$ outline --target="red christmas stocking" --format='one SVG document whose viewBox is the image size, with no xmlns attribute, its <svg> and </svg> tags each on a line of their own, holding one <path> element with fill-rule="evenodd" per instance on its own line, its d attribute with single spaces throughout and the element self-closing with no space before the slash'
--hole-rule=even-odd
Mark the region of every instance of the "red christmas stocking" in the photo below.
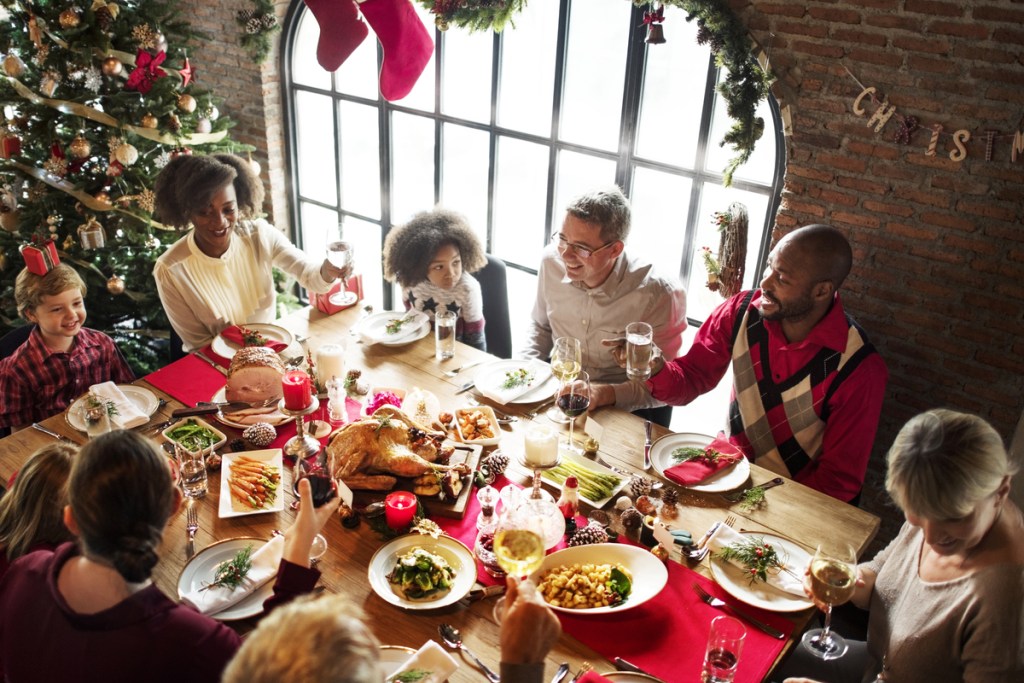
<svg viewBox="0 0 1024 683">
<path fill-rule="evenodd" d="M 364 17 L 373 28 L 384 50 L 384 59 L 380 75 L 380 92 L 387 101 L 399 100 L 409 94 L 433 53 L 433 45 L 430 35 L 415 11 L 410 0 L 365 0 L 359 7 Z"/>
<path fill-rule="evenodd" d="M 324 69 L 332 72 L 338 69 L 369 33 L 367 26 L 361 21 L 356 0 L 303 0 L 318 22 L 320 29 L 320 36 L 317 48 L 317 60 Z"/>
</svg>

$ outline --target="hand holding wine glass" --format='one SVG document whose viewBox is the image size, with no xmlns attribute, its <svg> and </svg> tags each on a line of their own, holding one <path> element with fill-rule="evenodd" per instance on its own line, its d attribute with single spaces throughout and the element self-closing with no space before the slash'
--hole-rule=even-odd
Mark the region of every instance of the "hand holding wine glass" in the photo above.
<svg viewBox="0 0 1024 683">
<path fill-rule="evenodd" d="M 802 642 L 811 654 L 822 659 L 828 660 L 842 657 L 849 647 L 842 637 L 831 632 L 830 624 L 832 608 L 845 603 L 851 599 L 856 588 L 857 571 L 855 550 L 848 544 L 819 544 L 811 562 L 808 577 L 810 595 L 816 604 L 824 605 L 825 621 L 823 628 L 810 630 L 803 635 Z"/>
<path fill-rule="evenodd" d="M 494 537 L 493 549 L 497 562 L 509 577 L 526 578 L 542 564 L 545 553 L 544 535 L 541 520 L 534 512 L 529 499 L 520 499 L 519 504 L 505 509 L 498 523 Z M 504 610 L 503 598 L 494 606 L 494 620 L 499 623 Z"/>
<path fill-rule="evenodd" d="M 345 290 L 345 283 L 352 274 L 354 267 L 354 246 L 350 243 L 341 239 L 328 243 L 327 250 L 327 260 L 334 271 L 335 278 L 342 281 L 342 289 L 330 296 L 330 303 L 340 306 L 347 306 L 355 303 L 357 297 L 356 293 Z"/>
<path fill-rule="evenodd" d="M 591 404 L 591 386 L 588 372 L 580 371 L 576 378 L 563 383 L 559 389 L 559 394 L 556 404 L 569 420 L 569 451 L 580 452 L 583 450 L 576 447 L 574 443 L 574 432 L 575 418 L 585 413 Z"/>
</svg>

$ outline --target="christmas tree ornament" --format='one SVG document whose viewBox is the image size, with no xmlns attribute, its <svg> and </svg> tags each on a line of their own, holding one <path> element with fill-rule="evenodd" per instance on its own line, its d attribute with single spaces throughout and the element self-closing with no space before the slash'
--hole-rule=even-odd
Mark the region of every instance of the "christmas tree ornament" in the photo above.
<svg viewBox="0 0 1024 683">
<path fill-rule="evenodd" d="M 45 171 L 49 174 L 56 177 L 61 178 L 67 175 L 68 169 L 68 162 L 62 155 L 60 156 L 52 155 L 43 165 Z"/>
<path fill-rule="evenodd" d="M 161 243 L 159 239 L 155 236 L 151 236 L 145 241 L 145 246 L 150 249 L 156 249 L 161 247 Z"/>
<path fill-rule="evenodd" d="M 6 270 L 8 262 L 7 254 L 0 253 L 0 271 Z"/>
<path fill-rule="evenodd" d="M 49 98 L 53 96 L 60 82 L 60 74 L 51 70 L 44 73 L 40 81 L 40 92 Z"/>
<path fill-rule="evenodd" d="M 108 30 L 117 16 L 120 9 L 118 5 L 113 2 L 106 2 L 103 0 L 93 0 L 92 8 L 98 25 L 102 31 Z"/>
<path fill-rule="evenodd" d="M 19 249 L 29 271 L 37 275 L 43 276 L 61 262 L 52 239 L 42 240 L 35 234 L 30 243 L 22 245 Z"/>
<path fill-rule="evenodd" d="M 4 58 L 3 65 L 5 73 L 12 78 L 18 78 L 25 72 L 25 65 L 18 55 L 11 53 Z"/>
<path fill-rule="evenodd" d="M 136 54 L 136 66 L 129 76 L 125 85 L 126 90 L 136 91 L 142 94 L 148 94 L 157 80 L 167 74 L 160 66 L 166 58 L 166 53 L 160 52 L 155 55 L 141 49 Z"/>
<path fill-rule="evenodd" d="M 0 207 L 0 228 L 11 233 L 17 232 L 19 228 L 19 211 L 15 208 L 10 208 L 5 204 Z"/>
<path fill-rule="evenodd" d="M 212 132 L 212 124 L 210 120 L 206 118 L 199 118 L 196 123 L 196 132 L 202 134 L 206 134 Z"/>
<path fill-rule="evenodd" d="M 137 149 L 132 145 L 128 143 L 121 144 L 123 145 L 118 146 L 114 154 L 117 161 L 126 167 L 134 164 L 138 160 L 139 154 Z"/>
<path fill-rule="evenodd" d="M 68 251 L 73 248 L 75 243 L 73 237 L 69 233 L 66 237 L 62 245 L 64 251 Z"/>
<path fill-rule="evenodd" d="M 22 147 L 22 140 L 11 122 L 8 122 L 8 127 L 0 135 L 0 158 L 10 159 L 20 154 Z"/>
<path fill-rule="evenodd" d="M 152 129 L 158 128 L 158 119 L 149 112 L 142 117 L 141 122 L 142 127 Z"/>
<path fill-rule="evenodd" d="M 93 195 L 94 199 L 99 203 L 107 205 L 111 205 L 111 198 L 108 192 L 104 190 L 100 190 Z"/>
<path fill-rule="evenodd" d="M 88 158 L 91 153 L 91 145 L 89 142 L 83 135 L 79 134 L 74 137 L 68 147 L 68 152 L 72 158 L 80 160 Z"/>
<path fill-rule="evenodd" d="M 130 36 L 140 50 L 150 50 L 155 48 L 158 34 L 147 22 L 133 27 Z"/>
<path fill-rule="evenodd" d="M 58 20 L 61 27 L 66 30 L 78 27 L 81 22 L 81 17 L 77 8 L 69 8 L 60 13 Z"/>
<path fill-rule="evenodd" d="M 79 226 L 77 230 L 81 247 L 85 250 L 91 250 L 103 248 L 106 244 L 106 235 L 103 226 L 96 220 L 95 216 L 90 216 L 85 223 Z"/>
<path fill-rule="evenodd" d="M 645 12 L 643 20 L 644 24 L 649 28 L 645 42 L 649 44 L 664 44 L 666 41 L 663 30 L 662 23 L 664 20 L 664 7 L 662 4 L 655 9 L 652 3 L 652 9 Z"/>
<path fill-rule="evenodd" d="M 215 121 L 219 118 L 220 114 L 219 109 L 215 106 L 211 106 L 208 111 L 207 116 L 211 121 Z"/>
<path fill-rule="evenodd" d="M 167 125 L 170 130 L 175 133 L 179 132 L 181 128 L 181 122 L 179 117 L 174 113 L 169 113 L 167 119 Z"/>
<path fill-rule="evenodd" d="M 153 50 L 159 52 L 166 52 L 168 48 L 168 43 L 166 37 L 163 33 L 158 31 L 154 36 L 154 45 Z"/>
<path fill-rule="evenodd" d="M 182 89 L 187 88 L 194 75 L 193 69 L 186 55 L 183 65 L 179 71 L 179 74 L 182 79 Z"/>
<path fill-rule="evenodd" d="M 106 283 L 106 287 L 109 293 L 115 296 L 123 294 L 125 290 L 126 286 L 125 280 L 120 276 L 115 274 L 108 279 Z"/>
<path fill-rule="evenodd" d="M 194 97 L 188 94 L 183 94 L 177 98 L 177 107 L 183 112 L 191 114 L 197 109 L 197 103 Z"/>
<path fill-rule="evenodd" d="M 256 176 L 260 175 L 262 170 L 261 166 L 258 161 L 253 159 L 251 153 L 248 156 L 248 162 L 253 171 Z"/>
<path fill-rule="evenodd" d="M 123 63 L 117 57 L 109 56 L 103 60 L 101 68 L 103 74 L 109 77 L 114 77 L 120 75 L 123 71 Z"/>
</svg>

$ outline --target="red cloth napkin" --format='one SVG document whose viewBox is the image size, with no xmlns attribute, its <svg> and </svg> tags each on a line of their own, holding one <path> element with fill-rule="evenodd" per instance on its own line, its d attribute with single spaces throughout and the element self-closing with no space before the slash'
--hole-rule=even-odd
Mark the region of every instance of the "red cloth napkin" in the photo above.
<svg viewBox="0 0 1024 683">
<path fill-rule="evenodd" d="M 695 459 L 675 465 L 665 470 L 665 476 L 682 485 L 687 486 L 700 483 L 714 474 L 734 464 L 744 457 L 743 453 L 722 434 L 721 434 L 706 447 L 705 452 L 713 450 L 718 452 L 720 456 L 714 463 L 703 459 Z"/>
<path fill-rule="evenodd" d="M 221 331 L 220 336 L 226 340 L 233 342 L 238 345 L 243 347 L 249 345 L 245 343 L 241 329 L 238 325 L 233 325 Z M 261 345 L 267 347 L 277 352 L 279 352 L 287 348 L 288 344 L 279 341 L 267 339 L 264 336 L 265 343 Z"/>
</svg>

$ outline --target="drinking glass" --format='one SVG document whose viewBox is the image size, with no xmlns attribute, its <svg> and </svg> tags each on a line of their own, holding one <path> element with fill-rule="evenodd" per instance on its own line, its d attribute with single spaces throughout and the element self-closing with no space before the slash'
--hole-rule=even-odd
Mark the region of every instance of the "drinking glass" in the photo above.
<svg viewBox="0 0 1024 683">
<path fill-rule="evenodd" d="M 575 378 L 582 368 L 581 340 L 571 337 L 560 337 L 555 339 L 550 359 L 552 373 L 558 380 L 560 385 L 565 382 Z M 547 413 L 547 417 L 554 422 L 561 424 L 565 424 L 567 420 L 565 416 L 555 405 Z M 556 399 L 558 394 L 556 389 Z"/>
<path fill-rule="evenodd" d="M 846 653 L 848 646 L 842 637 L 831 632 L 830 625 L 832 608 L 850 600 L 855 590 L 856 576 L 856 553 L 850 544 L 837 543 L 835 544 L 819 544 L 810 564 L 810 590 L 813 597 L 817 602 L 825 604 L 825 620 L 823 628 L 809 630 L 802 636 L 802 643 L 812 655 L 825 660 L 840 658 Z"/>
<path fill-rule="evenodd" d="M 701 679 L 702 683 L 732 683 L 736 673 L 746 634 L 745 628 L 739 620 L 728 616 L 719 616 L 712 620 L 703 664 Z"/>
<path fill-rule="evenodd" d="M 205 496 L 208 490 L 208 479 L 205 461 L 205 454 L 202 447 L 192 452 L 175 441 L 175 456 L 178 463 L 179 476 L 184 496 L 188 498 L 199 498 Z"/>
<path fill-rule="evenodd" d="M 586 412 L 590 405 L 591 399 L 591 389 L 589 374 L 585 371 L 580 371 L 575 379 L 569 380 L 561 385 L 556 403 L 557 407 L 565 414 L 569 422 L 569 437 L 568 450 L 579 453 L 583 450 L 576 446 L 574 440 L 574 433 L 575 419 Z"/>
<path fill-rule="evenodd" d="M 448 360 L 454 357 L 456 336 L 457 315 L 454 311 L 446 310 L 440 310 L 435 315 L 435 356 L 438 361 Z"/>
<path fill-rule="evenodd" d="M 650 364 L 653 348 L 652 338 L 654 333 L 650 324 L 643 322 L 633 322 L 626 325 L 626 370 L 628 379 L 635 381 L 644 381 L 649 378 L 651 373 Z"/>
<path fill-rule="evenodd" d="M 498 565 L 509 575 L 524 579 L 540 567 L 545 555 L 545 546 L 541 521 L 536 513 L 531 499 L 523 497 L 517 505 L 506 507 L 500 518 L 495 532 L 493 548 Z M 503 597 L 496 603 L 493 614 L 496 622 L 500 623 L 504 601 Z"/>
<path fill-rule="evenodd" d="M 327 252 L 328 261 L 335 267 L 343 270 L 347 269 L 354 264 L 354 246 L 350 243 L 341 239 L 328 243 Z M 346 291 L 344 279 L 340 290 L 329 297 L 330 303 L 340 306 L 348 306 L 356 303 L 357 297 L 356 292 Z"/>
<path fill-rule="evenodd" d="M 328 548 L 328 544 L 325 538 L 322 534 L 317 534 L 311 544 L 309 554 L 310 568 L 317 568 Z"/>
</svg>

